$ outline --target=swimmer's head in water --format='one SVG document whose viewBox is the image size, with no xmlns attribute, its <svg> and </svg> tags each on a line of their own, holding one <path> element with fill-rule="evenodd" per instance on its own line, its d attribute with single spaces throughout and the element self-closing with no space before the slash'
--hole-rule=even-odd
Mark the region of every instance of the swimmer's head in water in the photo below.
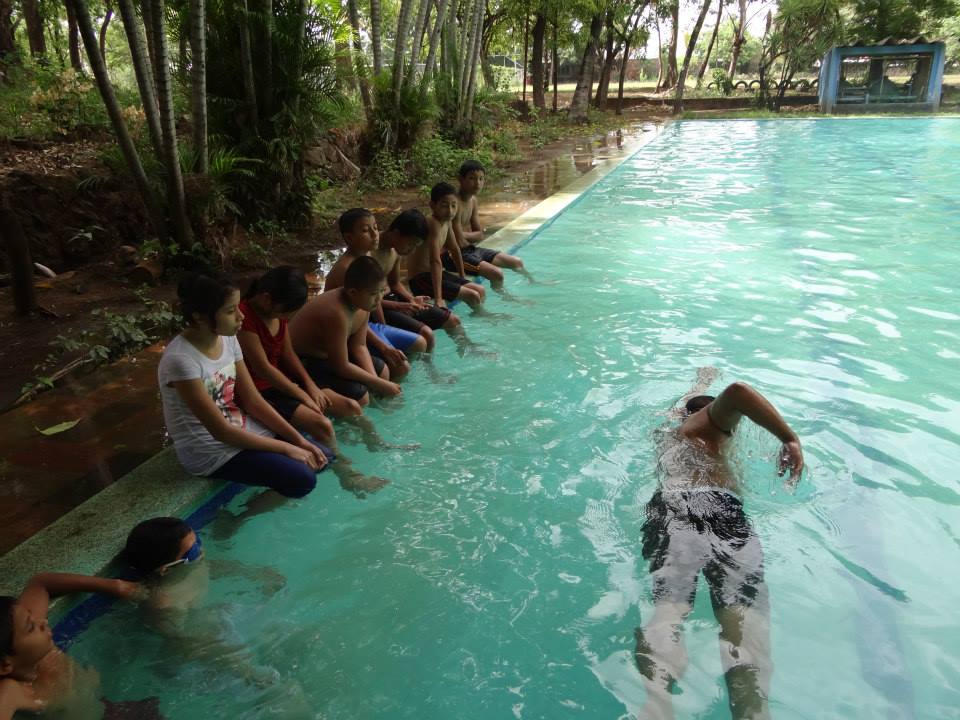
<svg viewBox="0 0 960 720">
<path fill-rule="evenodd" d="M 687 401 L 684 409 L 686 417 L 687 416 L 694 414 L 707 406 L 715 400 L 715 396 L 704 395 L 700 395 L 691 398 Z"/>
<path fill-rule="evenodd" d="M 178 518 L 168 517 L 160 517 L 141 522 L 128 535 L 123 557 L 135 568 L 145 572 L 164 571 L 178 564 L 193 562 L 202 558 L 202 548 L 198 537 L 190 526 Z"/>
<path fill-rule="evenodd" d="M 36 664 L 54 648 L 52 633 L 46 618 L 37 618 L 25 607 L 17 602 L 16 598 L 8 596 L 0 596 L 0 678 L 10 677 L 20 679 L 29 679 L 29 674 L 35 671 Z"/>
</svg>

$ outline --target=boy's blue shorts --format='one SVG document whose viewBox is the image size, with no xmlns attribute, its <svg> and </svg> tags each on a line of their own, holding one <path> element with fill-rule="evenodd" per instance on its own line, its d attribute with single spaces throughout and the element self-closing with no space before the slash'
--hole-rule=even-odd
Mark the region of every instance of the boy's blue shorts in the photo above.
<svg viewBox="0 0 960 720">
<path fill-rule="evenodd" d="M 416 333 L 392 326 L 380 323 L 370 322 L 369 327 L 383 342 L 392 347 L 405 352 L 416 342 L 420 335 Z"/>
</svg>

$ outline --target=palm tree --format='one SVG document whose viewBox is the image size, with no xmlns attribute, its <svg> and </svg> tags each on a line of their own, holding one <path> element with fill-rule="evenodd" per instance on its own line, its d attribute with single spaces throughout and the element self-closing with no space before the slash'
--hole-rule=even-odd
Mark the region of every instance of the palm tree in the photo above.
<svg viewBox="0 0 960 720">
<path fill-rule="evenodd" d="M 149 3 L 152 27 L 147 30 L 152 33 L 156 55 L 155 74 L 157 78 L 157 93 L 163 142 L 163 159 L 166 172 L 169 208 L 173 221 L 176 240 L 181 247 L 185 249 L 191 245 L 192 232 L 187 218 L 182 176 L 180 166 L 169 64 L 167 42 L 164 24 L 164 0 L 144 0 L 145 4 Z"/>
<path fill-rule="evenodd" d="M 193 140 L 196 163 L 195 171 L 205 175 L 209 170 L 208 149 L 206 69 L 206 24 L 204 0 L 190 0 L 190 30 L 191 60 Z"/>
<path fill-rule="evenodd" d="M 370 0 L 371 39 L 374 70 L 374 75 L 379 75 L 382 70 L 381 29 L 381 5 L 380 0 Z"/>
<path fill-rule="evenodd" d="M 67 0 L 67 6 L 75 17 L 97 85 L 118 140 L 123 155 L 146 207 L 157 235 L 161 240 L 167 237 L 166 228 L 162 213 L 154 197 L 138 153 L 121 114 L 121 110 L 99 51 L 98 39 L 88 10 L 84 0 Z"/>
<path fill-rule="evenodd" d="M 118 5 L 128 42 L 133 67 L 139 90 L 149 135 L 157 158 L 163 158 L 163 146 L 159 115 L 154 85 L 152 64 L 141 35 L 139 22 L 136 15 L 132 0 L 118 0 Z"/>
<path fill-rule="evenodd" d="M 712 0 L 703 0 L 703 2 L 697 20 L 688 40 L 683 63 L 678 78 L 673 112 L 678 115 L 682 110 L 683 98 L 686 80 L 692 55 Z"/>
</svg>

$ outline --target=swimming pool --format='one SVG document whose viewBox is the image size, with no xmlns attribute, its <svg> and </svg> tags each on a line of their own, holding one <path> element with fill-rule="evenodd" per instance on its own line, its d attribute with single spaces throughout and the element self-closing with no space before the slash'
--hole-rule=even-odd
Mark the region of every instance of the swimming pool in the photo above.
<svg viewBox="0 0 960 720">
<path fill-rule="evenodd" d="M 520 252 L 542 285 L 509 277 L 509 290 L 532 305 L 488 300 L 510 320 L 466 319 L 471 337 L 499 351 L 498 362 L 457 354 L 441 337 L 435 364 L 459 376 L 456 384 L 431 384 L 421 367 L 405 383 L 405 399 L 370 411 L 382 434 L 395 442 L 421 442 L 421 451 L 371 454 L 350 446 L 356 464 L 394 479 L 388 490 L 358 502 L 326 475 L 311 497 L 257 517 L 223 540 L 204 530 L 208 558 L 276 568 L 287 583 L 264 593 L 256 576 L 214 582 L 206 604 L 226 642 L 249 645 L 253 663 L 280 678 L 264 687 L 176 658 L 140 625 L 133 610 L 120 608 L 97 620 L 76 642 L 71 653 L 101 669 L 106 696 L 123 700 L 159 694 L 167 718 L 618 718 L 637 712 L 645 695 L 632 658 L 634 628 L 650 618 L 649 575 L 638 545 L 645 505 L 656 487 L 653 432 L 703 364 L 721 369 L 721 382 L 748 380 L 772 400 L 803 439 L 809 470 L 795 495 L 785 493 L 772 470 L 776 440 L 752 429 L 737 434 L 747 507 L 764 547 L 771 608 L 773 675 L 770 711 L 775 718 L 954 718 L 960 699 L 959 586 L 953 579 L 960 562 L 960 411 L 957 229 L 960 225 L 960 122 L 951 119 L 839 120 L 675 123 L 538 233 Z M 695 609 L 685 628 L 690 664 L 674 702 L 678 717 L 729 718 L 712 613 L 702 580 Z"/>
</svg>

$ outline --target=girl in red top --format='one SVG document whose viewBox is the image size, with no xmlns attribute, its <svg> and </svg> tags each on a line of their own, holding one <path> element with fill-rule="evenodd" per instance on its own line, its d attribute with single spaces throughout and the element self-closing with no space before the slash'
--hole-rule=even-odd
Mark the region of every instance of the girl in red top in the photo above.
<svg viewBox="0 0 960 720">
<path fill-rule="evenodd" d="M 306 303 L 308 289 L 303 273 L 291 266 L 280 266 L 270 270 L 253 283 L 239 305 L 245 319 L 237 336 L 254 383 L 265 399 L 283 418 L 296 428 L 307 433 L 336 452 L 338 459 L 332 467 L 344 487 L 360 494 L 377 490 L 388 482 L 380 478 L 365 477 L 353 470 L 349 462 L 336 449 L 336 439 L 332 424 L 325 414 L 346 418 L 362 416 L 362 407 L 357 401 L 339 394 L 328 388 L 319 388 L 306 371 L 293 349 L 287 328 L 288 319 Z"/>
</svg>

